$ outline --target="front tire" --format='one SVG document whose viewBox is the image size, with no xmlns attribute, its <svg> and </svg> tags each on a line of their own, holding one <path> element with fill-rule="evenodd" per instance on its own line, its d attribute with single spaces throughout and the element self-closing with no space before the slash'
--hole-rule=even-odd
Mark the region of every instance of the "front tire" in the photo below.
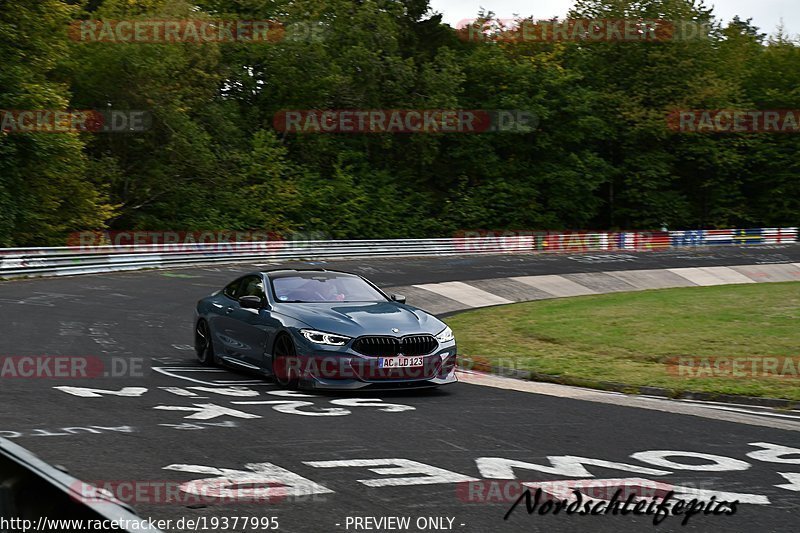
<svg viewBox="0 0 800 533">
<path fill-rule="evenodd" d="M 217 366 L 217 360 L 214 353 L 212 340 L 209 326 L 205 320 L 202 319 L 197 322 L 195 330 L 195 349 L 198 362 L 205 366 Z"/>
<path fill-rule="evenodd" d="M 284 334 L 278 337 L 273 348 L 272 365 L 273 375 L 276 382 L 279 386 L 289 389 L 293 389 L 297 388 L 299 381 L 299 371 L 297 367 L 297 361 L 296 350 L 293 341 L 289 336 Z"/>
</svg>

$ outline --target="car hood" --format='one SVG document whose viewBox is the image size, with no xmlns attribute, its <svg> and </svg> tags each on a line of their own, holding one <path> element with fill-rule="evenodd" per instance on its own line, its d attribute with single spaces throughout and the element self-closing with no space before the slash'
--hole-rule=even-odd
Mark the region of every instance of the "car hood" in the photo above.
<svg viewBox="0 0 800 533">
<path fill-rule="evenodd" d="M 444 323 L 431 315 L 414 307 L 394 302 L 366 302 L 364 303 L 283 303 L 275 305 L 275 311 L 298 320 L 317 330 L 354 337 L 365 335 L 387 335 L 400 336 L 418 333 L 438 334 L 446 327 Z M 393 333 L 392 328 L 400 330 Z"/>
</svg>

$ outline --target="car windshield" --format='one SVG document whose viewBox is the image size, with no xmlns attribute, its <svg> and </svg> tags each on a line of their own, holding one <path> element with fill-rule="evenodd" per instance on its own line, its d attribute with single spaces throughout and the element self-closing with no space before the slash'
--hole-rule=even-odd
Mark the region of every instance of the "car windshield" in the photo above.
<svg viewBox="0 0 800 533">
<path fill-rule="evenodd" d="M 271 280 L 275 301 L 285 303 L 345 302 L 371 302 L 386 301 L 385 297 L 372 286 L 359 277 L 351 275 L 331 273 L 318 273 L 302 273 L 272 277 Z"/>
</svg>

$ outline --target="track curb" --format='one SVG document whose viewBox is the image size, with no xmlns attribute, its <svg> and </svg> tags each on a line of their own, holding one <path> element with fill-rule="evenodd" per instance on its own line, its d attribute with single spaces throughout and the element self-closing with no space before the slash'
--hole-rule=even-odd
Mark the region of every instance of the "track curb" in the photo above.
<svg viewBox="0 0 800 533">
<path fill-rule="evenodd" d="M 781 409 L 791 409 L 800 408 L 800 402 L 786 399 L 753 397 L 749 396 L 690 391 L 681 391 L 658 387 L 633 385 L 617 382 L 595 380 L 559 375 L 547 374 L 492 365 L 490 370 L 479 364 L 471 368 L 461 368 L 474 372 L 527 381 L 543 382 L 569 386 L 621 393 L 628 395 L 650 396 L 661 397 L 667 399 L 704 401 L 769 407 Z"/>
</svg>

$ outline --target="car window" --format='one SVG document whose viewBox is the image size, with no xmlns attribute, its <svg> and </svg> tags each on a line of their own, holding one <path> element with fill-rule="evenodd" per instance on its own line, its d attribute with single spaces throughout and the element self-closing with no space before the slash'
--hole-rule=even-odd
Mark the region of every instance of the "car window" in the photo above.
<svg viewBox="0 0 800 533">
<path fill-rule="evenodd" d="M 240 287 L 240 291 L 237 297 L 248 296 L 257 296 L 263 300 L 265 299 L 265 294 L 263 280 L 261 276 L 252 275 L 244 278 Z"/>
<path fill-rule="evenodd" d="M 243 280 L 241 277 L 226 286 L 223 290 L 223 294 L 228 297 L 232 299 L 237 300 L 239 296 L 239 290 Z"/>
<path fill-rule="evenodd" d="M 324 273 L 301 273 L 294 275 L 284 275 L 271 278 L 275 298 L 276 302 L 295 302 L 302 303 L 325 302 L 367 302 L 386 301 L 385 297 L 373 287 L 358 276 L 326 272 Z"/>
</svg>

